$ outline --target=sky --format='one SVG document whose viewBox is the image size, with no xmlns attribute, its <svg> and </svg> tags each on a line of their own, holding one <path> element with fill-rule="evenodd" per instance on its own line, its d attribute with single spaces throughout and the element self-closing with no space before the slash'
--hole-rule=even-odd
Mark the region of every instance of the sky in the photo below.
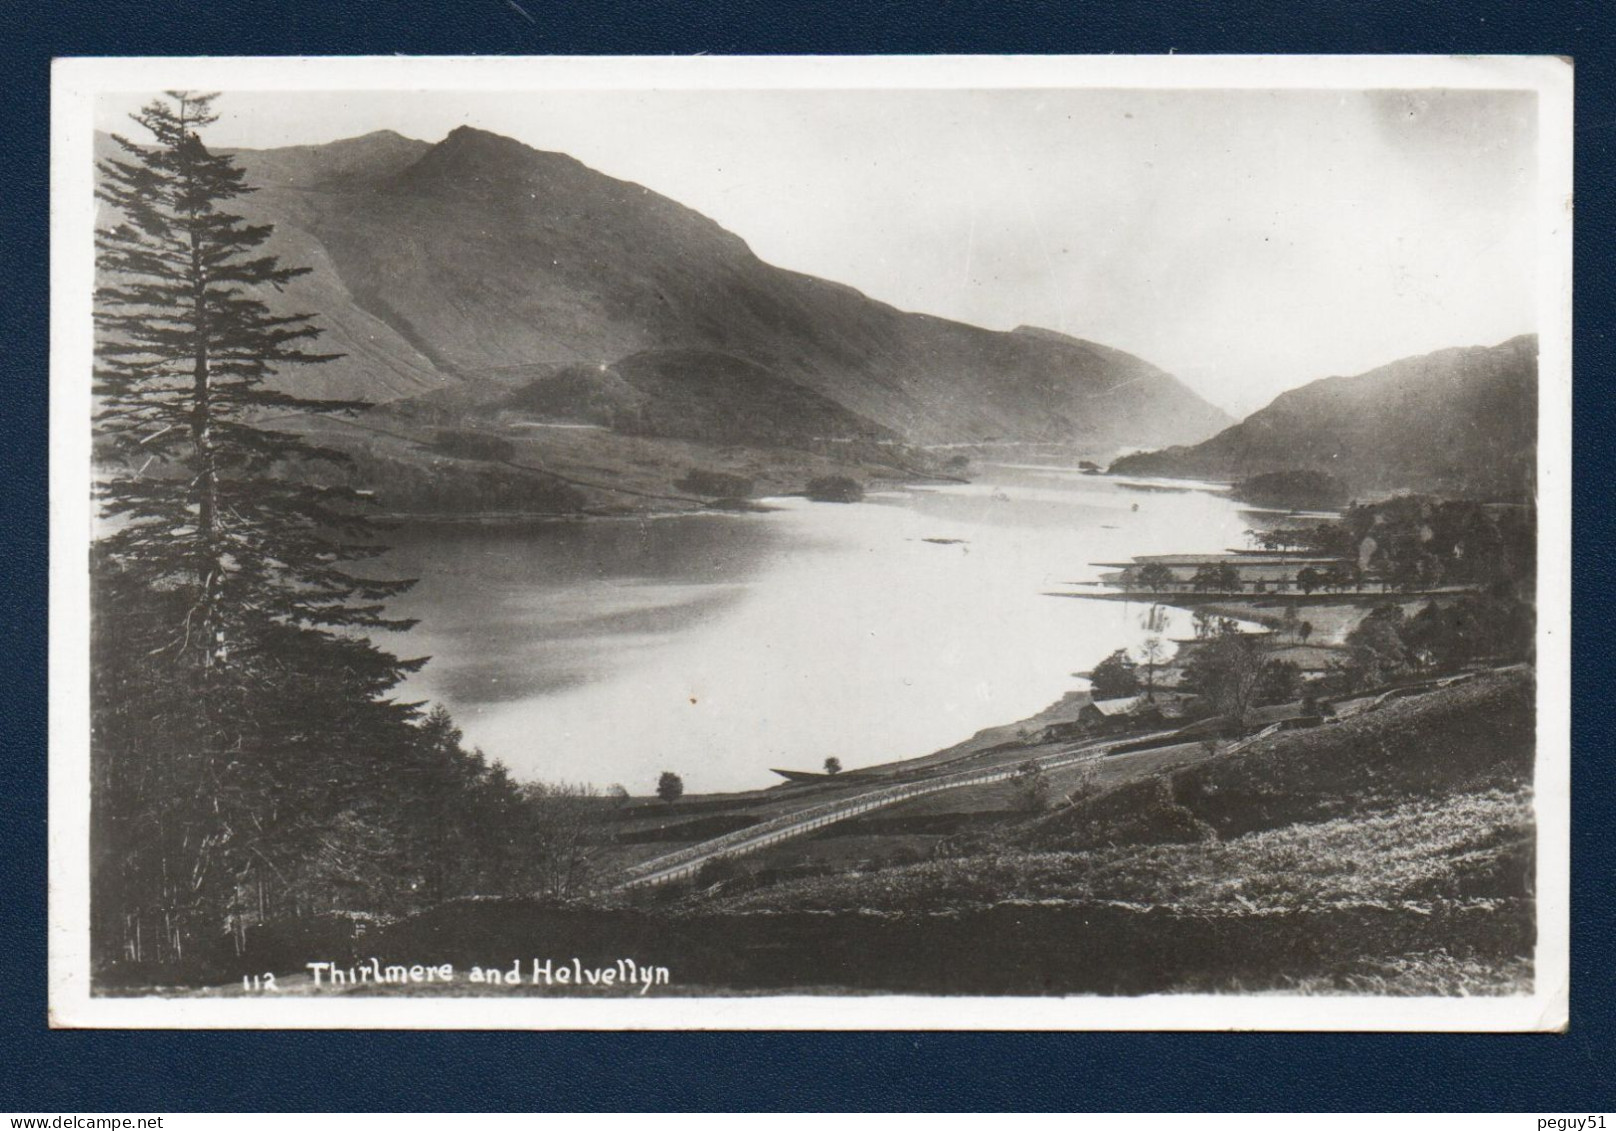
<svg viewBox="0 0 1616 1131">
<path fill-rule="evenodd" d="M 499 132 L 665 194 L 715 219 L 772 264 L 843 282 L 892 305 L 998 329 L 1040 325 L 1137 353 L 1240 417 L 1289 387 L 1449 346 L 1493 344 L 1535 328 L 1536 95 L 1512 91 L 1065 90 L 385 92 L 225 93 L 206 138 L 214 147 L 312 144 L 383 129 L 434 142 L 460 124 Z M 99 125 L 123 132 L 139 97 L 105 96 Z"/>
</svg>

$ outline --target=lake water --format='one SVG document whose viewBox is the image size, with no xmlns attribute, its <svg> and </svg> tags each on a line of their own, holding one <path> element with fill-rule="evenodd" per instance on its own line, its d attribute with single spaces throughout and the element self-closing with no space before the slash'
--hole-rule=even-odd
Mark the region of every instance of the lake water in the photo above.
<svg viewBox="0 0 1616 1131">
<path fill-rule="evenodd" d="M 1072 470 L 998 464 L 970 485 L 916 487 L 845 505 L 774 499 L 777 513 L 521 523 L 497 527 L 442 524 L 389 531 L 388 570 L 421 580 L 393 609 L 422 621 L 412 632 L 386 641 L 398 654 L 433 656 L 405 693 L 446 703 L 471 743 L 506 763 L 518 778 L 624 784 L 634 794 L 649 794 L 663 769 L 680 773 L 690 794 L 778 784 L 771 767 L 816 770 L 832 755 L 847 768 L 929 753 L 982 729 L 1027 717 L 1085 683 L 1071 674 L 1144 637 L 1141 606 L 1046 596 L 1103 572 L 1090 563 L 1123 561 L 1135 554 L 1214 551 L 1244 545 L 1243 533 L 1263 519 L 1210 492 L 1146 493 Z M 1183 617 L 1169 632 L 1186 635 Z"/>
</svg>

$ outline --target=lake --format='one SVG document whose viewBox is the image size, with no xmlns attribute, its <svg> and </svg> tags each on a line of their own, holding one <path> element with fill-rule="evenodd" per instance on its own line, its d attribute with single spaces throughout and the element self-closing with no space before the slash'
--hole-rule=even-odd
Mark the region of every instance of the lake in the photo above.
<svg viewBox="0 0 1616 1131">
<path fill-rule="evenodd" d="M 424 524 L 389 532 L 388 570 L 421 580 L 392 610 L 421 620 L 410 633 L 381 640 L 399 654 L 433 658 L 404 688 L 406 696 L 443 702 L 473 743 L 524 779 L 620 784 L 649 795 L 661 770 L 678 772 L 690 794 L 778 784 L 771 767 L 817 771 L 829 755 L 848 768 L 920 755 L 1037 712 L 1084 682 L 1072 674 L 1143 638 L 1142 606 L 1050 597 L 1102 572 L 1093 565 L 1147 553 L 1215 551 L 1244 545 L 1244 531 L 1265 519 L 1210 491 L 1154 492 L 1069 469 L 1005 464 L 986 467 L 972 484 L 916 487 L 883 493 L 853 505 L 778 498 L 775 513 L 514 522 L 506 525 Z M 1182 615 L 1168 635 L 1188 635 Z"/>
</svg>

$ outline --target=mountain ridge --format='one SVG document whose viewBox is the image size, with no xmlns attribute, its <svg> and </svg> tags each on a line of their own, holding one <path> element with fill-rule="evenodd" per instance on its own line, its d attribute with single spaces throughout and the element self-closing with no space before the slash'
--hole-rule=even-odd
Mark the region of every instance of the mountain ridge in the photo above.
<svg viewBox="0 0 1616 1131">
<path fill-rule="evenodd" d="M 1358 493 L 1405 489 L 1514 499 L 1531 497 L 1535 482 L 1537 383 L 1537 335 L 1524 333 L 1493 346 L 1453 347 L 1394 361 L 1357 375 L 1324 377 L 1279 394 L 1267 406 L 1203 442 L 1130 455 L 1116 461 L 1111 469 L 1119 473 L 1236 479 L 1289 470 L 1321 471 L 1337 477 Z"/>
<path fill-rule="evenodd" d="M 744 241 L 706 216 L 645 186 L 609 177 L 572 158 L 467 125 L 432 144 L 385 130 L 321 145 L 234 150 L 257 191 L 239 201 L 241 211 L 277 227 L 271 251 L 288 264 L 314 266 L 284 305 L 317 312 L 330 331 L 323 344 L 349 357 L 297 377 L 312 394 L 389 401 L 449 388 L 524 381 L 536 368 L 613 364 L 648 350 L 701 350 L 738 358 L 781 380 L 823 396 L 908 442 L 1055 441 L 1100 450 L 1202 439 L 1231 418 L 1149 362 L 1093 344 L 991 330 L 894 307 L 847 285 L 764 263 Z"/>
</svg>

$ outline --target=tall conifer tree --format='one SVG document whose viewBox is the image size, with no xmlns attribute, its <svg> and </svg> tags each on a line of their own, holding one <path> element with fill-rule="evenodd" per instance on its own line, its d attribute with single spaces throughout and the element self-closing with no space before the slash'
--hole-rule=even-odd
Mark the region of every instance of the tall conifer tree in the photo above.
<svg viewBox="0 0 1616 1131">
<path fill-rule="evenodd" d="M 369 643 L 363 629 L 409 627 L 386 617 L 383 602 L 410 583 L 356 578 L 345 564 L 377 553 L 351 490 L 294 483 L 276 471 L 289 461 L 343 458 L 267 423 L 276 416 L 353 410 L 357 403 L 299 397 L 285 372 L 331 359 L 308 348 L 320 332 L 309 313 L 274 313 L 261 296 L 304 275 L 262 251 L 273 230 L 229 211 L 230 202 L 252 191 L 231 156 L 209 151 L 198 132 L 213 121 L 212 95 L 173 92 L 134 115 L 151 140 L 115 139 L 122 155 L 100 163 L 100 196 L 112 222 L 97 234 L 96 474 L 106 532 L 95 545 L 95 911 L 98 928 L 131 958 L 178 958 L 199 927 L 229 919 L 269 889 L 299 899 L 299 874 L 360 876 L 366 857 L 386 855 L 367 813 L 385 800 L 382 752 L 412 732 L 413 708 L 386 699 L 389 689 L 422 661 L 402 661 Z"/>
</svg>

